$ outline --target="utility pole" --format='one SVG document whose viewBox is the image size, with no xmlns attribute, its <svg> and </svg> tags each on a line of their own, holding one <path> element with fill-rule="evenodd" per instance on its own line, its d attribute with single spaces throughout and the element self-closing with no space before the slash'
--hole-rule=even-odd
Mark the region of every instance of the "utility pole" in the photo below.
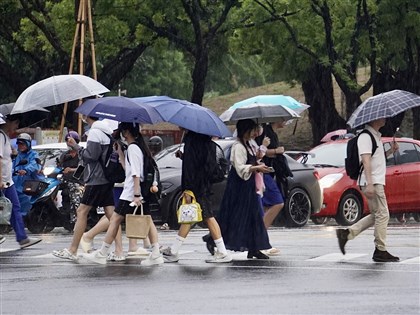
<svg viewBox="0 0 420 315">
<path fill-rule="evenodd" d="M 87 24 L 90 40 L 90 44 L 92 63 L 92 71 L 93 79 L 97 80 L 96 58 L 95 53 L 94 39 L 92 18 L 91 9 L 91 0 L 75 0 L 75 7 L 76 9 L 78 4 L 78 13 L 76 22 L 76 26 L 71 54 L 69 69 L 69 74 L 72 74 L 74 66 L 77 46 L 79 46 L 79 74 L 84 74 L 85 68 L 85 49 L 86 27 Z M 59 139 L 61 140 L 63 136 L 63 131 L 67 113 L 68 103 L 65 103 L 64 105 L 60 128 L 60 134 Z M 81 115 L 78 115 L 78 133 L 82 136 L 82 126 Z M 82 102 L 82 100 L 79 100 L 79 107 Z"/>
</svg>

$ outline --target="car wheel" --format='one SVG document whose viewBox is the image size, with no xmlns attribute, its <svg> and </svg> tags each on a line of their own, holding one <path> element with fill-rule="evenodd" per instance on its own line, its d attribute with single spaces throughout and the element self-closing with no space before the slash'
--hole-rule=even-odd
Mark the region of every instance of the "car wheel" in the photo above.
<svg viewBox="0 0 420 315">
<path fill-rule="evenodd" d="M 287 200 L 286 201 L 285 209 L 286 225 L 288 227 L 303 227 L 308 221 L 310 217 L 311 213 L 311 201 L 309 196 L 306 191 L 300 188 L 293 188 L 290 192 Z"/>
<path fill-rule="evenodd" d="M 336 218 L 337 223 L 344 226 L 348 226 L 353 224 L 359 220 L 362 216 L 362 206 L 361 202 L 357 196 L 357 195 L 351 192 L 348 192 L 342 197 L 340 201 Z"/>
<path fill-rule="evenodd" d="M 405 213 L 402 213 L 398 214 L 395 216 L 397 221 L 400 223 L 404 223 L 403 224 L 407 222 L 409 219 L 409 215 L 406 215 Z"/>
<path fill-rule="evenodd" d="M 325 224 L 330 221 L 330 218 L 328 217 L 311 217 L 312 222 L 317 225 L 320 225 Z"/>
<path fill-rule="evenodd" d="M 413 218 L 416 222 L 420 222 L 420 213 L 412 213 Z"/>
<path fill-rule="evenodd" d="M 47 207 L 41 206 L 36 206 L 31 209 L 27 215 L 26 220 L 28 230 L 32 233 L 36 234 L 43 233 L 47 225 L 49 220 L 48 213 L 49 212 Z"/>
</svg>

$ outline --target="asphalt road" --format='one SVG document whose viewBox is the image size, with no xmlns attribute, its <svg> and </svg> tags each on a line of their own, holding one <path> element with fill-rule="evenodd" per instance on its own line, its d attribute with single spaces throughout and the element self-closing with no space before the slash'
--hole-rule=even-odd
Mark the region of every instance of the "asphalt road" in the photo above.
<svg viewBox="0 0 420 315">
<path fill-rule="evenodd" d="M 245 253 L 232 253 L 234 261 L 228 264 L 207 264 L 203 261 L 209 256 L 201 237 L 207 230 L 194 229 L 183 246 L 179 263 L 150 267 L 139 266 L 139 259 L 130 259 L 123 263 L 110 263 L 106 265 L 94 265 L 81 257 L 78 264 L 53 257 L 50 251 L 67 247 L 72 235 L 56 228 L 52 233 L 40 235 L 44 242 L 24 250 L 19 250 L 13 233 L 9 233 L 7 241 L 0 246 L 1 285 L 0 290 L 0 314 L 7 314 L 405 314 L 420 314 L 420 224 L 412 222 L 406 225 L 394 224 L 390 226 L 388 235 L 389 251 L 402 259 L 399 263 L 374 263 L 371 258 L 374 249 L 373 240 L 373 230 L 369 230 L 348 244 L 345 257 L 339 252 L 334 225 L 320 226 L 311 225 L 301 229 L 274 228 L 269 231 L 271 244 L 281 250 L 281 254 L 268 260 L 248 260 Z M 172 231 L 161 231 L 160 244 L 170 245 L 176 234 Z M 102 236 L 95 242 L 99 246 Z"/>
</svg>

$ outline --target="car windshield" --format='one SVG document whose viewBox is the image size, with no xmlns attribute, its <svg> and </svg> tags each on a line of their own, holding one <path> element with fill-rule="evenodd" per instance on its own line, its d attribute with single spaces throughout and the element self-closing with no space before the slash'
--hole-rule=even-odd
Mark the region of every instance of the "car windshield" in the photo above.
<svg viewBox="0 0 420 315">
<path fill-rule="evenodd" d="M 38 152 L 40 160 L 44 163 L 44 167 L 51 166 L 56 166 L 56 162 L 62 153 L 66 151 L 67 150 L 59 149 L 33 149 Z"/>
<path fill-rule="evenodd" d="M 306 164 L 309 164 L 322 167 L 322 166 L 326 167 L 330 166 L 331 167 L 343 167 L 346 155 L 347 142 L 340 142 L 338 143 L 332 142 L 313 148 L 310 152 L 316 155 L 313 157 L 308 155 L 307 159 Z M 301 163 L 303 158 L 300 158 Z"/>
</svg>

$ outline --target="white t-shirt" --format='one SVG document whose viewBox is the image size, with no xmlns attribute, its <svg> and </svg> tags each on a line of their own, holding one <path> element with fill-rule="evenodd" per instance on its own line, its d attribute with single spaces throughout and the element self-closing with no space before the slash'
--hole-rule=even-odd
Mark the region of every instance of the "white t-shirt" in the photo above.
<svg viewBox="0 0 420 315">
<path fill-rule="evenodd" d="M 134 181 L 133 177 L 139 177 L 141 183 L 144 179 L 143 169 L 144 159 L 143 154 L 139 146 L 135 144 L 130 144 L 125 152 L 125 178 L 124 187 L 120 197 L 120 199 L 132 202 L 134 198 Z"/>
<path fill-rule="evenodd" d="M 373 184 L 378 184 L 385 185 L 386 165 L 385 155 L 383 145 L 381 141 L 381 133 L 375 130 L 368 125 L 366 128 L 371 132 L 375 139 L 377 144 L 377 148 L 371 159 L 371 164 L 372 176 Z M 359 136 L 358 141 L 359 159 L 361 162 L 361 154 L 372 154 L 372 141 L 370 135 L 364 133 Z M 360 185 L 363 186 L 367 184 L 364 169 L 361 176 Z"/>
<path fill-rule="evenodd" d="M 3 184 L 9 183 L 9 186 L 13 185 L 12 174 L 12 161 L 11 156 L 12 152 L 10 140 L 8 136 L 2 131 L 0 131 L 0 151 L 1 165 L 2 167 L 1 172 L 2 180 Z"/>
</svg>

